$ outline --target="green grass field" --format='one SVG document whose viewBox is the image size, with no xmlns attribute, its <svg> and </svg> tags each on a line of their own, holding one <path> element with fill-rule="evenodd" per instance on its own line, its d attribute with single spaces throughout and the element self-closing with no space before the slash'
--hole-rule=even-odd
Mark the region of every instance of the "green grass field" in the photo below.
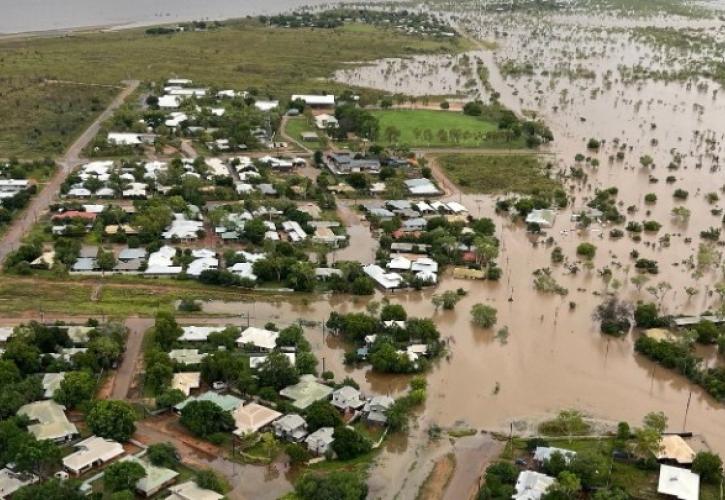
<svg viewBox="0 0 725 500">
<path fill-rule="evenodd" d="M 308 123 L 307 117 L 302 116 L 301 116 L 288 119 L 285 130 L 289 136 L 300 143 L 312 148 L 319 147 L 322 143 L 322 141 L 316 142 L 303 142 L 301 134 L 305 132 L 315 132 L 320 138 L 320 135 L 315 127 L 314 123 Z"/>
<path fill-rule="evenodd" d="M 465 41 L 436 41 L 366 26 L 361 28 L 353 26 L 330 30 L 268 28 L 251 19 L 207 32 L 190 32 L 158 36 L 146 35 L 144 29 L 102 33 L 79 33 L 61 37 L 0 40 L 0 114 L 3 118 L 0 128 L 0 158 L 9 156 L 34 157 L 57 153 L 75 137 L 90 118 L 106 105 L 115 91 L 102 87 L 43 84 L 47 80 L 119 85 L 123 79 L 135 79 L 160 85 L 171 76 L 189 77 L 199 84 L 238 89 L 257 88 L 262 95 L 270 94 L 285 98 L 292 92 L 339 91 L 343 86 L 324 79 L 349 60 L 363 62 L 385 57 L 393 57 L 416 53 L 434 53 L 467 49 Z"/>
<path fill-rule="evenodd" d="M 459 186 L 464 192 L 489 194 L 513 192 L 524 194 L 531 194 L 536 191 L 547 192 L 561 187 L 560 183 L 550 177 L 544 168 L 542 159 L 538 156 L 533 154 L 488 155 L 472 154 L 449 154 L 436 157 L 436 161 L 450 180 Z"/>
<path fill-rule="evenodd" d="M 497 124 L 484 118 L 468 116 L 460 112 L 449 111 L 396 109 L 371 112 L 379 119 L 380 129 L 378 143 L 388 146 L 392 143 L 403 144 L 413 147 L 453 147 L 474 148 L 478 147 L 493 148 L 523 148 L 523 141 L 506 142 L 495 140 L 485 139 L 484 134 L 497 130 Z M 400 132 L 399 138 L 390 141 L 391 137 L 385 131 L 390 127 L 396 127 Z M 451 133 L 452 129 L 459 132 L 458 137 Z"/>
</svg>

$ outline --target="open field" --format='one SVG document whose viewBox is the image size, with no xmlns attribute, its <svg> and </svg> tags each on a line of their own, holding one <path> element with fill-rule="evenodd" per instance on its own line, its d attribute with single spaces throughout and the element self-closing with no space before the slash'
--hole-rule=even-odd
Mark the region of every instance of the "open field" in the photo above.
<svg viewBox="0 0 725 500">
<path fill-rule="evenodd" d="M 285 131 L 291 138 L 309 147 L 314 148 L 319 147 L 322 143 L 322 141 L 316 142 L 303 142 L 301 134 L 304 132 L 313 132 L 320 136 L 313 123 L 309 123 L 306 117 L 300 115 L 299 117 L 289 118 L 286 124 Z"/>
<path fill-rule="evenodd" d="M 126 78 L 159 83 L 172 76 L 183 76 L 197 80 L 200 84 L 239 89 L 257 87 L 262 95 L 273 94 L 281 97 L 292 92 L 341 89 L 342 85 L 320 81 L 346 62 L 370 60 L 416 53 L 432 53 L 458 50 L 457 41 L 441 42 L 384 31 L 371 27 L 327 30 L 266 28 L 255 21 L 246 21 L 208 32 L 192 32 L 158 36 L 146 35 L 143 30 L 77 34 L 52 38 L 11 39 L 0 42 L 0 72 L 3 91 L 0 97 L 0 115 L 4 117 L 0 129 L 0 157 L 11 156 L 34 157 L 58 153 L 110 99 L 116 90 L 96 86 L 64 84 L 43 84 L 48 80 L 116 85 Z"/>
<path fill-rule="evenodd" d="M 435 160 L 449 179 L 460 187 L 462 191 L 469 193 L 483 193 L 490 194 L 512 192 L 527 194 L 549 191 L 560 187 L 560 183 L 549 177 L 539 156 L 532 154 L 491 155 L 471 154 L 462 154 L 449 154 L 438 156 Z"/>
<path fill-rule="evenodd" d="M 372 113 L 378 118 L 380 125 L 379 144 L 388 145 L 392 143 L 403 144 L 413 147 L 467 147 L 518 148 L 523 147 L 523 139 L 510 142 L 483 139 L 482 135 L 497 130 L 496 123 L 485 119 L 465 115 L 459 112 L 427 110 L 410 110 L 399 109 L 395 110 L 375 111 Z M 396 127 L 400 132 L 399 137 L 391 141 L 385 130 L 390 127 Z M 458 131 L 458 137 L 454 137 L 451 131 Z"/>
<path fill-rule="evenodd" d="M 16 78 L 2 76 L 0 82 L 3 90 L 0 96 L 0 114 L 3 118 L 0 122 L 0 158 L 9 158 L 15 156 L 26 158 L 38 158 L 59 154 L 75 137 L 106 105 L 119 89 L 111 87 L 53 83 L 45 83 L 36 79 Z M 0 73 L 5 74 L 3 69 Z"/>
</svg>

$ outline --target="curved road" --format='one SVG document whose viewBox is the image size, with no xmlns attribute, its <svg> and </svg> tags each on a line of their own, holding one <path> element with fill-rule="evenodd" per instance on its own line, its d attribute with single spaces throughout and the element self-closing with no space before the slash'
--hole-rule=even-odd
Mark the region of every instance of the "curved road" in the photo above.
<svg viewBox="0 0 725 500">
<path fill-rule="evenodd" d="M 123 81 L 125 86 L 109 105 L 77 139 L 69 147 L 61 158 L 56 161 L 59 167 L 58 171 L 36 196 L 32 198 L 27 208 L 17 216 L 0 240 L 0 262 L 4 262 L 9 253 L 18 248 L 23 237 L 54 200 L 62 184 L 73 170 L 85 160 L 81 156 L 82 150 L 92 141 L 97 134 L 103 121 L 109 118 L 116 109 L 122 105 L 127 97 L 136 90 L 139 84 L 137 80 Z"/>
</svg>

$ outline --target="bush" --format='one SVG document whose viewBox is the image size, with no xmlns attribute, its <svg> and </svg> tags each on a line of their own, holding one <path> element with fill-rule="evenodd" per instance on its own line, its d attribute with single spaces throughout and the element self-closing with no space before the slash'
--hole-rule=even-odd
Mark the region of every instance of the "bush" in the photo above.
<svg viewBox="0 0 725 500">
<path fill-rule="evenodd" d="M 146 476 L 146 471 L 140 464 L 130 461 L 116 462 L 108 466 L 104 472 L 103 479 L 105 488 L 113 492 L 128 490 L 134 490 L 137 481 Z"/>
<path fill-rule="evenodd" d="M 218 475 L 213 470 L 207 469 L 199 470 L 196 474 L 195 481 L 198 486 L 202 488 L 211 490 L 221 494 L 223 494 L 229 489 L 225 480 Z"/>
<path fill-rule="evenodd" d="M 334 429 L 332 448 L 340 460 L 347 460 L 352 459 L 369 452 L 372 448 L 371 442 L 364 436 L 354 429 L 348 427 L 340 426 Z"/>
<path fill-rule="evenodd" d="M 483 304 L 475 304 L 471 310 L 472 320 L 475 325 L 482 328 L 491 328 L 497 323 L 497 311 L 494 307 Z"/>
<path fill-rule="evenodd" d="M 151 463 L 156 466 L 171 468 L 175 468 L 179 463 L 179 456 L 177 451 L 173 444 L 166 442 L 161 443 L 156 443 L 149 446 L 147 451 L 147 455 Z"/>
<path fill-rule="evenodd" d="M 576 251 L 577 255 L 584 258 L 589 260 L 593 259 L 596 253 L 596 246 L 590 243 L 585 242 L 578 245 Z"/>
<path fill-rule="evenodd" d="M 301 500 L 321 500 L 325 499 L 346 500 L 363 500 L 367 497 L 368 491 L 367 486 L 360 476 L 352 472 L 344 471 L 335 471 L 328 474 L 312 473 L 305 474 L 295 485 L 295 496 Z"/>
<path fill-rule="evenodd" d="M 696 454 L 692 464 L 692 471 L 700 475 L 703 482 L 711 484 L 719 484 L 723 476 L 723 462 L 719 455 L 705 451 L 701 451 Z"/>
</svg>

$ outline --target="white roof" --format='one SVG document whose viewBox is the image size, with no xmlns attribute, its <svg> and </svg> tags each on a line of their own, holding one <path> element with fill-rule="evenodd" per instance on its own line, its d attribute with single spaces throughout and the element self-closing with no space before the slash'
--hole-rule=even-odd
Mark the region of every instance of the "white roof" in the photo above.
<svg viewBox="0 0 725 500">
<path fill-rule="evenodd" d="M 252 344 L 262 349 L 271 350 L 276 347 L 276 341 L 280 333 L 274 331 L 253 327 L 249 327 L 243 331 L 237 340 L 237 344 L 241 346 L 248 344 Z"/>
<path fill-rule="evenodd" d="M 42 382 L 43 387 L 44 391 L 44 397 L 48 399 L 53 398 L 54 394 L 59 387 L 65 376 L 64 371 L 59 373 L 48 373 L 44 374 Z"/>
<path fill-rule="evenodd" d="M 178 372 L 173 375 L 171 386 L 172 389 L 177 389 L 184 393 L 188 397 L 191 391 L 191 390 L 199 388 L 200 384 L 200 380 L 201 372 Z"/>
<path fill-rule="evenodd" d="M 450 211 L 454 213 L 461 213 L 466 212 L 468 211 L 465 206 L 457 202 L 453 201 L 447 203 L 447 206 Z"/>
<path fill-rule="evenodd" d="M 178 363 L 185 364 L 199 364 L 206 357 L 206 353 L 200 353 L 198 349 L 177 349 L 169 352 L 170 359 Z"/>
<path fill-rule="evenodd" d="M 553 210 L 545 209 L 540 210 L 533 210 L 527 215 L 526 219 L 526 223 L 530 224 L 533 223 L 537 224 L 541 226 L 549 227 L 553 226 L 557 214 Z"/>
<path fill-rule="evenodd" d="M 38 482 L 38 477 L 32 474 L 14 472 L 6 468 L 0 469 L 0 498 L 5 499 L 24 486 Z"/>
<path fill-rule="evenodd" d="M 203 257 L 195 260 L 190 263 L 187 269 L 187 274 L 191 276 L 198 276 L 204 271 L 217 269 L 219 264 L 219 260 L 214 257 Z"/>
<path fill-rule="evenodd" d="M 421 257 L 412 262 L 411 266 L 411 270 L 415 272 L 418 271 L 425 271 L 433 273 L 437 273 L 438 269 L 438 263 L 434 260 L 430 258 L 426 257 Z"/>
<path fill-rule="evenodd" d="M 388 262 L 387 267 L 388 269 L 403 270 L 409 270 L 411 267 L 411 261 L 403 256 L 396 256 Z"/>
<path fill-rule="evenodd" d="M 261 111 L 270 111 L 275 108 L 279 107 L 279 100 L 259 100 L 254 103 L 255 107 Z"/>
<path fill-rule="evenodd" d="M 30 421 L 37 422 L 28 426 L 28 431 L 32 433 L 38 440 L 50 439 L 51 440 L 64 439 L 78 433 L 76 426 L 69 422 L 64 412 L 64 407 L 50 400 L 39 401 L 24 405 L 18 410 L 18 414 L 27 416 Z"/>
<path fill-rule="evenodd" d="M 12 327 L 0 327 L 0 342 L 7 342 L 14 334 L 14 327 L 10 326 Z"/>
<path fill-rule="evenodd" d="M 123 454 L 124 452 L 123 446 L 118 442 L 95 436 L 93 436 L 80 442 L 75 445 L 77 451 L 63 458 L 63 464 L 65 468 L 77 473 L 100 460 L 105 463 Z"/>
<path fill-rule="evenodd" d="M 575 451 L 554 447 L 548 447 L 540 446 L 535 449 L 534 460 L 540 462 L 544 462 L 550 459 L 553 454 L 557 452 L 562 455 L 566 462 L 570 462 L 576 455 Z"/>
<path fill-rule="evenodd" d="M 363 270 L 366 274 L 384 288 L 389 289 L 397 288 L 402 285 L 403 277 L 396 273 L 388 273 L 381 267 L 375 264 L 371 264 L 364 267 Z"/>
<path fill-rule="evenodd" d="M 291 101 L 300 100 L 304 101 L 307 105 L 331 106 L 335 105 L 335 95 L 291 95 Z"/>
<path fill-rule="evenodd" d="M 202 488 L 192 481 L 188 481 L 179 485 L 171 486 L 168 490 L 172 493 L 165 500 L 219 500 L 223 498 L 223 495 L 211 490 Z"/>
<path fill-rule="evenodd" d="M 197 239 L 197 232 L 203 229 L 203 221 L 188 220 L 183 214 L 175 214 L 175 218 L 172 222 L 170 226 L 162 235 L 165 239 L 171 239 L 174 237 L 181 239 Z"/>
<path fill-rule="evenodd" d="M 515 487 L 515 493 L 512 498 L 515 500 L 539 500 L 549 487 L 556 482 L 554 478 L 534 471 L 526 470 L 519 474 Z"/>
<path fill-rule="evenodd" d="M 209 169 L 210 174 L 217 177 L 230 177 L 230 173 L 225 163 L 221 159 L 217 158 L 209 158 L 205 160 L 205 164 Z"/>
<path fill-rule="evenodd" d="M 261 365 L 267 358 L 266 354 L 259 356 L 251 356 L 249 359 L 250 368 L 255 369 Z M 294 366 L 296 361 L 296 353 L 288 353 L 283 353 L 288 359 L 291 365 Z"/>
<path fill-rule="evenodd" d="M 138 145 L 142 143 L 139 134 L 135 133 L 125 133 L 109 132 L 108 135 L 107 141 L 112 144 L 121 145 Z"/>
<path fill-rule="evenodd" d="M 254 264 L 250 262 L 246 262 L 242 263 L 235 263 L 232 267 L 228 268 L 229 271 L 243 278 L 249 279 L 255 281 L 257 280 L 257 276 L 254 274 L 253 269 Z"/>
<path fill-rule="evenodd" d="M 657 491 L 659 493 L 676 497 L 682 500 L 698 500 L 699 496 L 700 483 L 700 479 L 699 475 L 685 469 L 661 464 Z"/>
<path fill-rule="evenodd" d="M 180 104 L 180 97 L 173 95 L 164 95 L 158 99 L 158 104 L 160 108 L 169 108 L 171 109 L 178 108 Z"/>
<path fill-rule="evenodd" d="M 187 341 L 191 342 L 198 341 L 206 341 L 208 337 L 211 333 L 224 331 L 223 330 L 227 327 L 222 325 L 217 325 L 213 326 L 186 326 L 182 327 L 183 332 L 181 337 L 177 340 L 182 341 Z"/>
</svg>

